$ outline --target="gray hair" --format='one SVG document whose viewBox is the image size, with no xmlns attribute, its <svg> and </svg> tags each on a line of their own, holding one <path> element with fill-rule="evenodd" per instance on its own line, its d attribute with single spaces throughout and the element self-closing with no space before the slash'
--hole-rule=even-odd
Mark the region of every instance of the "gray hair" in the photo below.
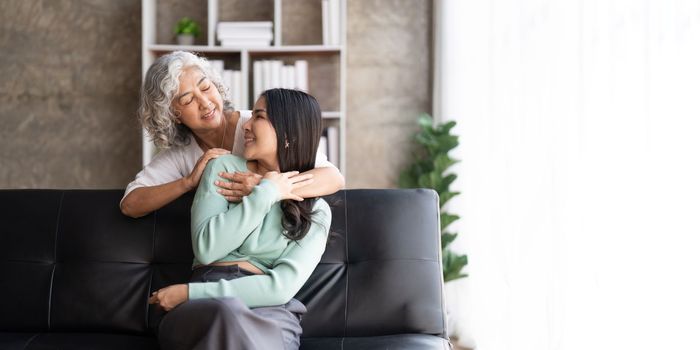
<svg viewBox="0 0 700 350">
<path fill-rule="evenodd" d="M 191 131 L 186 125 L 175 123 L 176 115 L 172 103 L 179 88 L 179 78 L 184 69 L 193 67 L 201 71 L 215 85 L 223 100 L 224 111 L 232 110 L 233 106 L 230 100 L 228 88 L 224 85 L 219 74 L 205 58 L 199 57 L 192 53 L 183 51 L 175 51 L 157 58 L 147 71 L 143 84 L 140 97 L 140 106 L 138 112 L 138 118 L 157 147 L 165 149 L 175 146 L 181 146 L 189 144 Z"/>
</svg>

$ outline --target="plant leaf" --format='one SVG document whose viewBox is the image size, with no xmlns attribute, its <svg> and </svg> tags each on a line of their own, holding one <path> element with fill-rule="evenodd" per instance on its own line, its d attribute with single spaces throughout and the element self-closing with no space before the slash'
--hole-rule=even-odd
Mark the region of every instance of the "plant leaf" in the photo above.
<svg viewBox="0 0 700 350">
<path fill-rule="evenodd" d="M 451 243 L 456 239 L 457 235 L 456 233 L 442 233 L 441 238 L 441 248 L 444 249 Z"/>
<path fill-rule="evenodd" d="M 440 203 L 440 207 L 442 207 L 451 199 L 456 196 L 460 194 L 460 192 L 442 192 L 439 197 Z"/>
<path fill-rule="evenodd" d="M 452 223 L 460 218 L 458 215 L 451 214 L 447 213 L 441 213 L 440 215 L 441 229 L 442 231 Z M 444 232 L 443 235 L 445 234 Z"/>
<path fill-rule="evenodd" d="M 421 114 L 418 119 L 418 123 L 421 128 L 428 129 L 433 129 L 434 127 L 433 123 L 433 119 L 430 115 L 426 114 Z"/>
<path fill-rule="evenodd" d="M 446 282 L 460 278 L 466 277 L 466 275 L 461 273 L 461 270 L 468 264 L 467 255 L 459 255 L 454 253 L 448 249 L 443 249 L 443 277 Z"/>
</svg>

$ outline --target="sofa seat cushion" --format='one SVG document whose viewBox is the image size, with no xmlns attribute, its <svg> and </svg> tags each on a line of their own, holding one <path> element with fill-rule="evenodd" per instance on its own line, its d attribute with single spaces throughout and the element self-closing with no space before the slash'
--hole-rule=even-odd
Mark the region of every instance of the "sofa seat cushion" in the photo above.
<svg viewBox="0 0 700 350">
<path fill-rule="evenodd" d="M 139 350 L 146 349 L 151 350 L 159 348 L 156 338 L 151 336 L 145 336 L 122 334 L 86 333 L 38 333 L 0 332 L 0 349 L 15 350 L 65 350 L 122 349 Z"/>
<path fill-rule="evenodd" d="M 437 336 L 421 334 L 401 334 L 397 335 L 362 337 L 328 338 L 302 338 L 300 350 L 305 350 L 355 350 L 381 350 L 447 350 L 451 349 L 449 342 L 444 338 Z"/>
</svg>

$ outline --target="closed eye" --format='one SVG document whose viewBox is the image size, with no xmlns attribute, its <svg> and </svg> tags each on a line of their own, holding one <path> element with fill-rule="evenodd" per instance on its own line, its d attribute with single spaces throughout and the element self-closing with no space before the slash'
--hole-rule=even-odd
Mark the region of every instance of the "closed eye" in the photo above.
<svg viewBox="0 0 700 350">
<path fill-rule="evenodd" d="M 189 100 L 185 100 L 185 98 L 184 97 L 179 100 L 179 103 L 182 105 L 189 105 L 194 99 L 193 95 L 192 97 L 189 98 Z"/>
</svg>

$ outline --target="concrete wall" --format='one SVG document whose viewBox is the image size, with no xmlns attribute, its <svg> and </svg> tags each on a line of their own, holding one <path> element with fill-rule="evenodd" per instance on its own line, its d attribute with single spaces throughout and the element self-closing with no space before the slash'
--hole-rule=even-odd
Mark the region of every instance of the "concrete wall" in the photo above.
<svg viewBox="0 0 700 350">
<path fill-rule="evenodd" d="M 140 135 L 136 126 L 135 115 L 141 73 L 140 62 L 141 41 L 140 0 L 96 0 L 88 1 L 70 0 L 2 0 L 0 7 L 0 188 L 122 188 L 140 167 Z"/>
<path fill-rule="evenodd" d="M 351 188 L 383 188 L 396 186 L 399 172 L 411 161 L 413 146 L 413 134 L 417 131 L 416 120 L 419 114 L 425 112 L 430 113 L 432 106 L 432 1 L 420 0 L 350 0 L 348 4 L 348 26 L 347 39 L 348 43 L 347 130 L 347 185 Z"/>
<path fill-rule="evenodd" d="M 139 0 L 2 0 L 0 4 L 0 116 L 0 188 L 123 188 L 140 169 L 140 136 L 135 117 L 141 73 L 141 13 Z M 394 187 L 398 173 L 410 159 L 416 116 L 431 109 L 431 25 L 432 2 L 424 0 L 349 0 L 348 5 L 348 60 L 347 183 L 350 188 Z M 181 11 L 191 11 L 195 17 L 207 16 L 204 7 L 172 0 L 160 0 L 161 4 L 179 13 L 162 13 L 162 22 L 174 22 Z M 226 17 L 235 18 L 240 0 L 221 6 Z M 289 23 L 304 24 L 293 9 L 284 13 Z M 297 37 L 288 35 L 289 44 L 312 42 L 317 38 Z M 299 6 L 319 6 L 310 0 L 284 0 Z M 158 37 L 172 38 L 170 26 L 159 27 Z M 255 0 L 265 4 L 270 0 Z"/>
</svg>

